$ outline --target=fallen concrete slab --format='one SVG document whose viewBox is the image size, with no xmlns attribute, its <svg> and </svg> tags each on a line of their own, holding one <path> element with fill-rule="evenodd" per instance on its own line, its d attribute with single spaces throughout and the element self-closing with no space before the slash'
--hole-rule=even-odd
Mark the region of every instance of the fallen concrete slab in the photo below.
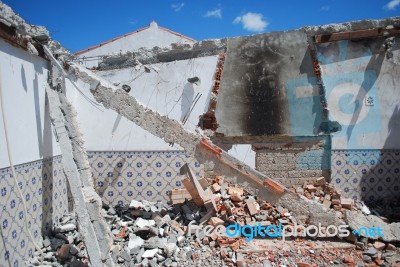
<svg viewBox="0 0 400 267">
<path fill-rule="evenodd" d="M 79 174 L 72 155 L 72 149 L 69 137 L 65 127 L 63 116 L 60 108 L 61 104 L 59 100 L 57 92 L 53 90 L 47 85 L 46 90 L 48 96 L 50 108 L 50 116 L 53 124 L 56 130 L 56 134 L 58 138 L 63 157 L 62 160 L 65 173 L 69 183 L 77 214 L 79 218 L 78 223 L 79 229 L 84 239 L 86 244 L 88 244 L 88 252 L 92 263 L 96 266 L 102 266 L 103 264 L 99 243 L 96 239 L 96 235 L 87 210 L 85 197 L 83 191 L 81 190 L 82 186 L 82 182 L 79 178 Z"/>
<path fill-rule="evenodd" d="M 396 242 L 400 241 L 400 223 L 387 223 L 377 216 L 373 215 L 366 215 L 359 211 L 351 211 L 347 210 L 345 219 L 350 228 L 358 233 L 358 235 L 369 238 L 375 240 L 379 239 L 388 242 Z M 380 227 L 382 235 L 378 234 L 377 227 Z"/>
<path fill-rule="evenodd" d="M 74 203 L 75 211 L 78 217 L 78 225 L 79 231 L 85 242 L 91 263 L 95 266 L 114 266 L 113 262 L 109 254 L 109 249 L 112 244 L 111 232 L 100 214 L 101 206 L 101 200 L 98 194 L 94 190 L 93 183 L 91 178 L 90 167 L 85 168 L 84 166 L 89 166 L 83 149 L 79 144 L 80 135 L 74 123 L 74 118 L 72 108 L 68 103 L 64 95 L 54 90 L 50 86 L 51 82 L 45 86 L 49 104 L 49 109 L 50 117 L 55 129 L 54 133 L 59 141 L 62 157 L 63 166 L 70 188 Z M 58 74 L 56 66 L 54 67 L 54 73 Z M 53 77 L 53 81 L 59 81 Z"/>
</svg>

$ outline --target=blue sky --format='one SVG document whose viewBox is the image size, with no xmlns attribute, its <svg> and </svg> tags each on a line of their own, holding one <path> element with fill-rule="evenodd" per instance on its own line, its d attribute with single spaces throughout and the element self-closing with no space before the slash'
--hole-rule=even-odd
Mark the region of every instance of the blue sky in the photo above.
<svg viewBox="0 0 400 267">
<path fill-rule="evenodd" d="M 100 0 L 93 1 L 87 0 L 38 0 L 34 1 L 10 0 L 2 0 L 9 5 L 29 23 L 46 26 L 50 32 L 53 39 L 60 41 L 63 46 L 74 52 L 113 38 L 146 26 L 153 20 L 157 21 L 159 25 L 198 40 L 246 35 L 263 32 L 287 30 L 309 25 L 315 25 L 364 19 L 378 19 L 396 16 L 400 16 L 400 0 L 288 0 L 284 1 L 268 0 L 220 0 L 179 0 L 175 1 L 163 0 L 144 1 L 130 0 L 116 0 L 112 1 Z"/>
</svg>

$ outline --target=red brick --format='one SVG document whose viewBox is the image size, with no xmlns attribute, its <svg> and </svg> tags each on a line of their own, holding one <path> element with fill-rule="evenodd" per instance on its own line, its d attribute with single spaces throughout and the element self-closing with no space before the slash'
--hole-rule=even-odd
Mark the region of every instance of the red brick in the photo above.
<svg viewBox="0 0 400 267">
<path fill-rule="evenodd" d="M 237 202 L 243 201 L 242 200 L 241 196 L 235 193 L 234 193 L 230 195 L 232 201 Z"/>
<path fill-rule="evenodd" d="M 228 187 L 228 194 L 230 195 L 235 194 L 239 196 L 241 196 L 245 193 L 244 192 L 242 188 L 234 187 Z"/>
<path fill-rule="evenodd" d="M 193 199 L 192 198 L 188 191 L 185 189 L 174 189 L 171 191 L 170 200 L 171 200 L 173 204 L 180 204 L 184 203 L 186 199 L 189 200 Z"/>
<path fill-rule="evenodd" d="M 259 210 L 257 208 L 257 204 L 255 200 L 256 199 L 250 198 L 249 199 L 245 199 L 247 200 L 245 201 L 248 209 L 251 215 L 253 215 L 258 214 Z"/>
<path fill-rule="evenodd" d="M 221 187 L 218 183 L 214 183 L 212 186 L 212 190 L 214 193 L 220 191 Z"/>
<path fill-rule="evenodd" d="M 343 262 L 347 264 L 354 264 L 354 260 L 353 259 L 350 255 L 346 254 L 343 256 Z"/>
<path fill-rule="evenodd" d="M 221 219 L 217 217 L 211 217 L 209 221 L 208 220 L 208 224 L 209 224 L 215 227 L 219 225 L 223 225 L 224 223 L 225 222 Z"/>
<path fill-rule="evenodd" d="M 342 207 L 347 209 L 351 210 L 354 204 L 354 200 L 353 199 L 343 198 L 342 197 L 341 202 Z"/>
</svg>

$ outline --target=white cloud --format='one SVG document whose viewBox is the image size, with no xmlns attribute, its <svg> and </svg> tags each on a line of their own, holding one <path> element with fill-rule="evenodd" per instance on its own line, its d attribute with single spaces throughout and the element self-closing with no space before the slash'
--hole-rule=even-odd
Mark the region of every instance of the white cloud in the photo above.
<svg viewBox="0 0 400 267">
<path fill-rule="evenodd" d="M 400 0 L 392 0 L 384 6 L 384 9 L 389 10 L 395 10 L 396 8 L 396 7 L 400 5 Z"/>
<path fill-rule="evenodd" d="M 173 4 L 172 3 L 171 7 L 175 12 L 179 12 L 184 7 L 184 3 L 182 2 L 183 3 Z"/>
<path fill-rule="evenodd" d="M 328 5 L 324 5 L 326 6 L 322 6 L 320 9 L 320 11 L 329 11 L 331 7 Z"/>
<path fill-rule="evenodd" d="M 249 12 L 241 16 L 236 17 L 234 21 L 232 22 L 235 24 L 242 23 L 243 28 L 249 31 L 258 32 L 264 31 L 265 29 L 269 24 L 264 18 L 262 14 L 258 13 L 255 13 Z"/>
<path fill-rule="evenodd" d="M 217 8 L 212 10 L 207 11 L 205 15 L 203 16 L 208 17 L 222 18 L 222 12 L 221 8 Z"/>
</svg>

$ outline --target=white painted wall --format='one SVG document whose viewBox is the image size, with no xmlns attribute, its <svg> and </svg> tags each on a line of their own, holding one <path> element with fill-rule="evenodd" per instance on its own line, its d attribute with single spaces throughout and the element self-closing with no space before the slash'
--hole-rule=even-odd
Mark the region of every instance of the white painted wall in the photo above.
<svg viewBox="0 0 400 267">
<path fill-rule="evenodd" d="M 143 66 L 138 70 L 131 68 L 96 72 L 96 74 L 112 82 L 120 82 L 120 85 L 127 84 L 131 86 L 130 94 L 144 105 L 170 118 L 180 121 L 183 116 L 189 109 L 191 104 L 197 93 L 201 95 L 184 127 L 191 131 L 195 131 L 200 115 L 207 110 L 213 82 L 218 56 L 211 56 L 201 58 L 149 65 L 150 72 L 146 73 Z M 78 112 L 80 127 L 85 139 L 85 146 L 87 150 L 113 151 L 146 151 L 177 150 L 183 149 L 177 145 L 171 146 L 160 139 L 150 134 L 124 117 L 119 116 L 116 112 L 90 102 L 95 101 L 89 90 L 88 86 L 79 82 L 78 86 L 86 96 L 86 98 L 68 81 L 67 97 L 74 105 Z M 195 76 L 199 77 L 201 81 L 200 85 L 188 83 L 187 79 Z"/>
<path fill-rule="evenodd" d="M 192 40 L 175 34 L 166 29 L 159 27 L 157 23 L 153 21 L 150 23 L 149 27 L 142 30 L 112 41 L 106 42 L 100 46 L 83 52 L 78 52 L 78 58 L 82 59 L 84 57 L 95 57 L 119 53 L 124 53 L 127 51 L 135 51 L 141 48 L 147 48 L 151 49 L 156 46 L 161 48 L 170 47 L 171 43 L 182 44 L 191 44 L 196 43 Z M 100 61 L 96 58 L 81 60 L 85 66 L 90 67 L 97 66 Z"/>
<path fill-rule="evenodd" d="M 44 60 L 36 56 L 31 55 L 24 50 L 14 47 L 0 39 L 0 81 L 3 93 L 3 100 L 10 143 L 13 162 L 16 165 L 33 161 L 61 154 L 59 148 L 58 144 L 53 136 L 52 126 L 45 105 L 45 84 L 47 81 L 48 63 Z M 8 167 L 9 163 L 7 153 L 2 116 L 0 116 L 0 168 Z"/>
<path fill-rule="evenodd" d="M 232 147 L 228 152 L 229 154 L 233 156 L 237 159 L 245 163 L 251 167 L 255 169 L 255 164 L 256 152 L 252 150 L 252 145 L 250 144 L 237 144 L 232 146 Z"/>
</svg>

